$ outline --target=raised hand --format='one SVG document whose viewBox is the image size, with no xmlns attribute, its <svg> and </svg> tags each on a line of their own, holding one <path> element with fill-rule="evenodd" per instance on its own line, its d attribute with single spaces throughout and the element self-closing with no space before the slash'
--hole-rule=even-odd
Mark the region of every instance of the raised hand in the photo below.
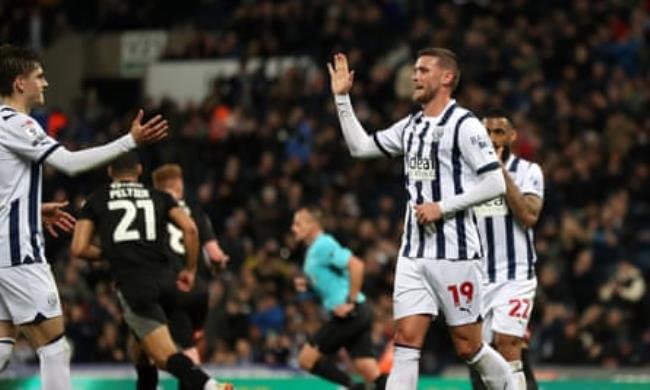
<svg viewBox="0 0 650 390">
<path fill-rule="evenodd" d="M 332 93 L 336 95 L 343 95 L 348 94 L 352 87 L 354 79 L 354 71 L 349 71 L 348 61 L 346 55 L 342 53 L 338 53 L 334 55 L 333 64 L 328 62 L 327 66 L 330 74 Z"/>
<path fill-rule="evenodd" d="M 67 201 L 62 202 L 46 202 L 41 204 L 41 215 L 44 228 L 54 237 L 58 237 L 57 227 L 61 231 L 67 233 L 71 233 L 75 227 L 76 220 L 73 216 L 62 209 L 68 205 Z"/>
<path fill-rule="evenodd" d="M 216 246 L 216 250 L 214 252 L 214 257 L 211 256 L 210 259 L 213 263 L 218 265 L 221 269 L 225 269 L 230 259 L 230 256 L 225 253 L 219 245 L 217 242 Z"/>
<path fill-rule="evenodd" d="M 149 120 L 144 125 L 141 123 L 143 116 L 143 111 L 141 108 L 138 112 L 131 125 L 130 133 L 138 146 L 157 142 L 167 137 L 168 123 L 161 115 L 157 115 Z"/>
</svg>

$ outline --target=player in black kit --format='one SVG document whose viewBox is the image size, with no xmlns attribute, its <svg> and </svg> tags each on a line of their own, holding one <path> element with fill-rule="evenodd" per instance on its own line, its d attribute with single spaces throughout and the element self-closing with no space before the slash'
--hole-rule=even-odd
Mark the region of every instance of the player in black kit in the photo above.
<svg viewBox="0 0 650 390">
<path fill-rule="evenodd" d="M 208 308 L 208 284 L 212 276 L 213 265 L 219 264 L 222 269 L 229 258 L 221 249 L 216 239 L 210 220 L 203 210 L 197 207 L 191 207 L 185 203 L 183 175 L 181 167 L 176 164 L 165 164 L 153 171 L 152 176 L 154 188 L 167 193 L 178 202 L 179 206 L 195 221 L 198 231 L 200 247 L 207 256 L 199 255 L 194 286 L 189 292 L 175 290 L 176 298 L 173 305 L 165 307 L 168 320 L 168 326 L 173 340 L 196 365 L 201 364 L 201 359 L 196 343 L 202 335 Z M 167 226 L 168 238 L 168 250 L 170 251 L 172 272 L 177 273 L 184 267 L 186 251 L 183 242 L 183 231 L 170 222 Z M 146 365 L 144 361 L 138 368 L 137 375 L 138 390 L 156 390 L 158 373 L 154 365 Z M 179 383 L 179 390 L 186 389 Z"/>
<path fill-rule="evenodd" d="M 158 368 L 166 370 L 177 378 L 185 388 L 200 390 L 220 390 L 233 389 L 231 384 L 218 384 L 192 362 L 188 357 L 178 350 L 169 333 L 165 309 L 174 303 L 175 289 L 190 291 L 194 282 L 198 252 L 198 235 L 195 223 L 176 202 L 167 194 L 148 187 L 138 181 L 142 168 L 135 153 L 129 153 L 114 161 L 108 168 L 112 183 L 98 189 L 89 196 L 76 225 L 71 250 L 73 255 L 90 260 L 104 258 L 110 262 L 112 274 L 116 282 L 117 293 L 126 321 L 142 349 Z M 186 254 L 186 266 L 176 275 L 172 274 L 167 251 L 167 222 L 172 222 L 183 231 Z M 101 246 L 92 245 L 92 239 L 96 231 L 99 236 Z M 144 357 L 138 362 L 147 362 Z"/>
<path fill-rule="evenodd" d="M 197 270 L 194 287 L 190 292 L 177 291 L 177 306 L 168 314 L 170 331 L 173 339 L 196 364 L 200 364 L 200 356 L 195 344 L 202 331 L 208 308 L 208 285 L 213 276 L 214 267 L 224 268 L 229 258 L 222 250 L 217 241 L 212 225 L 208 216 L 201 208 L 188 205 L 184 198 L 183 168 L 176 164 L 165 164 L 152 171 L 153 187 L 170 194 L 195 222 L 198 230 L 199 238 L 199 244 L 202 250 L 198 257 Z M 185 249 L 183 245 L 183 232 L 172 224 L 168 224 L 169 242 L 168 246 L 175 258 L 172 262 L 172 270 L 177 272 L 182 268 L 184 263 Z"/>
</svg>

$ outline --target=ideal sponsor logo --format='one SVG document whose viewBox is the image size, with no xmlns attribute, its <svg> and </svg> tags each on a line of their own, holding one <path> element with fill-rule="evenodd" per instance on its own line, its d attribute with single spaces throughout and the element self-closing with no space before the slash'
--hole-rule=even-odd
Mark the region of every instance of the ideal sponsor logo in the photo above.
<svg viewBox="0 0 650 390">
<path fill-rule="evenodd" d="M 406 162 L 407 170 L 410 177 L 415 180 L 435 180 L 435 170 L 436 168 L 434 162 L 431 158 L 426 157 L 410 156 Z"/>
<path fill-rule="evenodd" d="M 493 216 L 503 216 L 508 214 L 508 209 L 506 201 L 504 197 L 498 197 L 491 200 L 485 202 L 479 205 L 474 207 L 474 210 L 477 215 L 482 217 Z"/>
</svg>

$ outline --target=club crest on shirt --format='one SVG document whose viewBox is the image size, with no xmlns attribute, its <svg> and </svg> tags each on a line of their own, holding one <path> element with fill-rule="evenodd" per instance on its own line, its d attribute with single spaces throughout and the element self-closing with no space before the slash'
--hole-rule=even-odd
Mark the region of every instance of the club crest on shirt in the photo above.
<svg viewBox="0 0 650 390">
<path fill-rule="evenodd" d="M 439 142 L 443 135 L 445 130 L 444 126 L 436 126 L 433 128 L 432 135 L 432 142 Z"/>
</svg>

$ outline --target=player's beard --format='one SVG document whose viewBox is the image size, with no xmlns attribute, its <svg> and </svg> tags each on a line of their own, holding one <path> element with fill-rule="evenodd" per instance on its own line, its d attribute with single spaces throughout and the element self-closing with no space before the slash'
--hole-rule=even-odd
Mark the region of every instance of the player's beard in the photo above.
<svg viewBox="0 0 650 390">
<path fill-rule="evenodd" d="M 423 105 L 427 104 L 430 101 L 434 98 L 437 91 L 437 89 L 425 89 L 427 88 L 419 90 L 419 94 L 417 89 L 412 96 L 412 100 L 416 103 Z"/>
</svg>

